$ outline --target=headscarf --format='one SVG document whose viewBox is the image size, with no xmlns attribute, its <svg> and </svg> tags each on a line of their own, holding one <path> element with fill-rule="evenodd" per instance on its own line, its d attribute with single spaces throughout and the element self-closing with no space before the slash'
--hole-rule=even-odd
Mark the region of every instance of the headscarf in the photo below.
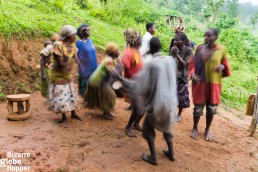
<svg viewBox="0 0 258 172">
<path fill-rule="evenodd" d="M 174 28 L 176 29 L 174 31 L 178 33 L 185 33 L 185 28 L 181 25 L 178 26 Z"/>
<path fill-rule="evenodd" d="M 116 45 L 118 44 L 112 43 L 108 43 L 105 48 L 105 51 L 107 55 L 112 55 L 112 53 L 113 53 L 120 48 Z"/>
<path fill-rule="evenodd" d="M 61 29 L 60 34 L 60 38 L 58 39 L 63 40 L 72 35 L 77 33 L 77 31 L 73 26 L 69 25 L 64 25 Z"/>
<path fill-rule="evenodd" d="M 185 33 L 185 27 L 183 27 L 183 20 L 180 16 L 179 21 L 179 25 L 175 27 L 175 30 L 174 31 L 178 33 Z"/>
<path fill-rule="evenodd" d="M 136 41 L 140 36 L 140 32 L 132 29 L 130 28 L 128 28 L 128 29 L 124 31 L 124 38 L 126 42 L 126 43 L 134 45 L 134 44 Z"/>
<path fill-rule="evenodd" d="M 84 24 L 80 25 L 77 29 L 77 35 L 81 38 L 83 38 L 83 35 L 81 33 L 86 27 L 90 27 L 86 24 Z"/>
<path fill-rule="evenodd" d="M 57 33 L 53 33 L 50 38 L 52 42 L 54 42 L 58 40 L 59 39 L 59 35 Z"/>
</svg>

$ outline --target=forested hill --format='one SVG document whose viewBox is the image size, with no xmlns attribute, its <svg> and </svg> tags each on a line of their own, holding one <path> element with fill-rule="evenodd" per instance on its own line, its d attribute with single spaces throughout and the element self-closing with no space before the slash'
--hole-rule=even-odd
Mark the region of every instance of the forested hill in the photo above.
<svg viewBox="0 0 258 172">
<path fill-rule="evenodd" d="M 217 27 L 220 31 L 220 38 L 218 42 L 226 46 L 229 54 L 233 75 L 224 81 L 223 100 L 225 104 L 237 107 L 243 107 L 249 94 L 255 91 L 256 85 L 255 75 L 257 75 L 258 57 L 257 38 L 250 33 L 253 29 L 253 25 L 242 24 L 238 17 L 236 9 L 233 5 L 237 5 L 236 0 L 230 0 L 232 8 L 227 6 L 228 10 L 223 10 L 224 5 L 230 1 L 219 0 L 126 0 L 48 0 L 6 0 L 0 2 L 0 32 L 2 36 L 7 42 L 15 38 L 21 40 L 27 39 L 42 38 L 46 39 L 54 32 L 58 32 L 63 24 L 70 24 L 76 27 L 83 23 L 89 24 L 91 28 L 91 38 L 97 47 L 102 48 L 108 41 L 117 42 L 122 50 L 124 45 L 123 31 L 128 27 L 138 29 L 144 35 L 146 22 L 150 21 L 155 23 L 158 30 L 156 36 L 161 39 L 163 46 L 163 50 L 167 55 L 170 41 L 173 36 L 173 27 L 178 24 L 179 17 L 183 18 L 183 24 L 186 28 L 186 33 L 190 39 L 198 44 L 202 43 L 205 30 L 210 27 Z M 4 74 L 0 73 L 0 97 L 4 97 L 6 85 L 1 79 Z M 170 28 L 166 23 L 166 15 L 178 17 L 173 25 Z M 0 56 L 0 70 L 4 67 L 2 62 L 8 58 L 8 54 L 2 53 Z"/>
<path fill-rule="evenodd" d="M 238 9 L 238 13 L 237 17 L 238 16 L 240 20 L 241 21 L 246 24 L 250 24 L 250 18 L 256 15 L 257 12 L 258 14 L 258 5 L 254 6 L 249 2 L 250 3 L 239 3 Z"/>
</svg>

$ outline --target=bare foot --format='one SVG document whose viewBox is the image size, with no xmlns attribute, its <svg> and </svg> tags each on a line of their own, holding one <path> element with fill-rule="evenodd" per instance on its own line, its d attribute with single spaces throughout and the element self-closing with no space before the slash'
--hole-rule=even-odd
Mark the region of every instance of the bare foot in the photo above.
<svg viewBox="0 0 258 172">
<path fill-rule="evenodd" d="M 48 111 L 52 111 L 53 110 L 51 106 L 49 106 L 48 109 Z"/>
<path fill-rule="evenodd" d="M 150 155 L 143 154 L 142 159 L 147 162 L 153 165 L 157 165 L 157 161 L 156 158 L 155 158 Z"/>
<path fill-rule="evenodd" d="M 62 120 L 59 125 L 62 127 L 67 128 L 68 127 L 67 124 L 67 120 Z"/>
<path fill-rule="evenodd" d="M 196 140 L 197 140 L 198 134 L 198 130 L 196 129 L 192 129 L 192 133 L 190 137 Z"/>
<path fill-rule="evenodd" d="M 163 152 L 163 154 L 169 158 L 169 160 L 174 161 L 175 161 L 174 157 L 171 152 L 170 153 L 168 149 L 164 149 Z"/>
<path fill-rule="evenodd" d="M 177 122 L 180 122 L 182 119 L 182 115 L 180 114 L 178 114 L 176 118 Z"/>
<path fill-rule="evenodd" d="M 132 129 L 142 131 L 142 127 L 138 124 L 134 124 L 132 127 Z"/>
<path fill-rule="evenodd" d="M 77 114 L 73 114 L 72 116 L 71 114 L 71 118 L 79 120 L 79 121 L 83 121 Z"/>
<path fill-rule="evenodd" d="M 205 140 L 208 141 L 213 141 L 212 133 L 211 133 L 209 129 L 207 130 L 205 130 L 204 137 L 205 135 Z"/>
<path fill-rule="evenodd" d="M 132 105 L 130 105 L 130 106 L 125 109 L 127 110 L 132 110 Z"/>
<path fill-rule="evenodd" d="M 131 127 L 127 128 L 125 128 L 125 132 L 127 136 L 128 135 L 130 137 L 137 137 L 133 132 Z"/>
<path fill-rule="evenodd" d="M 104 113 L 103 117 L 105 118 L 103 119 L 112 120 L 114 119 L 114 116 L 110 114 L 106 114 Z"/>
</svg>

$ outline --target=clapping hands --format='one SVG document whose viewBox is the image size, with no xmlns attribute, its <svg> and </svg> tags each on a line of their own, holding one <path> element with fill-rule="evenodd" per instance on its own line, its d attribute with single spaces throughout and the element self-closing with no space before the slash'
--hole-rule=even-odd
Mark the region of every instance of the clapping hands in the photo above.
<svg viewBox="0 0 258 172">
<path fill-rule="evenodd" d="M 179 51 L 177 47 L 175 46 L 174 45 L 171 49 L 171 54 L 176 57 L 177 56 Z"/>
</svg>

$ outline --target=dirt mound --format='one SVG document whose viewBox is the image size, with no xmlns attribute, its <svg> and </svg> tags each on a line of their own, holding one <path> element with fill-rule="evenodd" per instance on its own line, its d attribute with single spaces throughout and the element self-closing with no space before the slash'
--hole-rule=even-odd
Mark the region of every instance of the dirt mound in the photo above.
<svg viewBox="0 0 258 172">
<path fill-rule="evenodd" d="M 9 40 L 5 38 L 0 38 L 0 88 L 2 85 L 2 91 L 4 94 L 25 93 L 29 93 L 40 89 L 40 69 L 36 66 L 40 64 L 40 56 L 39 54 L 42 48 L 44 43 L 49 38 L 42 38 L 22 39 L 13 38 Z M 99 49 L 97 55 L 101 60 L 104 56 L 103 51 Z M 75 80 L 77 80 L 77 70 L 78 69 L 74 68 L 74 72 Z"/>
<path fill-rule="evenodd" d="M 45 39 L 40 39 L 20 40 L 14 38 L 10 40 L 4 39 L 6 38 L 1 38 L 0 41 L 0 84 L 3 88 L 3 92 L 6 94 L 11 94 L 17 92 L 30 92 L 40 88 L 40 76 L 39 69 L 37 69 L 37 65 L 40 59 L 39 52 L 43 47 L 43 42 L 44 44 Z"/>
</svg>

